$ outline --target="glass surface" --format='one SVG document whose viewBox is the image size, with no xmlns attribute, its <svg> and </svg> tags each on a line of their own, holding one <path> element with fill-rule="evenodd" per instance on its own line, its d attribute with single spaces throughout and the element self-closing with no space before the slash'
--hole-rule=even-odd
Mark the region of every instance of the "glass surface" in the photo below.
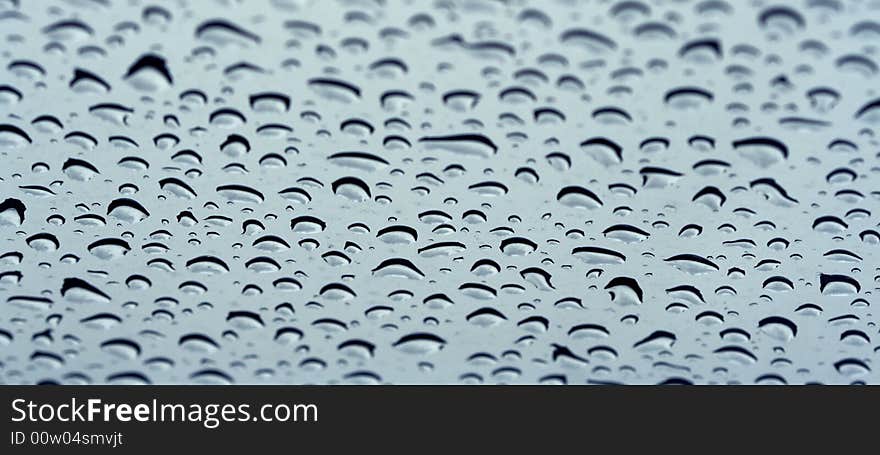
<svg viewBox="0 0 880 455">
<path fill-rule="evenodd" d="M 0 383 L 619 383 L 778 384 L 880 382 L 876 292 L 880 281 L 880 148 L 876 137 L 880 116 L 880 4 L 876 1 L 367 1 L 244 1 L 0 0 Z"/>
</svg>

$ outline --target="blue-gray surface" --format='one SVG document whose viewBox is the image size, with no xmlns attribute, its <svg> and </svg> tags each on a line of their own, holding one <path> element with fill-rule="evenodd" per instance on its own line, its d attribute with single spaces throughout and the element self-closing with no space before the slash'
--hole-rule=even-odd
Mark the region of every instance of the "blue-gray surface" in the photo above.
<svg viewBox="0 0 880 455">
<path fill-rule="evenodd" d="M 877 316 L 880 185 L 879 1 L 875 0 L 721 1 L 464 1 L 302 0 L 236 1 L 0 0 L 0 383 L 715 383 L 880 383 Z"/>
</svg>

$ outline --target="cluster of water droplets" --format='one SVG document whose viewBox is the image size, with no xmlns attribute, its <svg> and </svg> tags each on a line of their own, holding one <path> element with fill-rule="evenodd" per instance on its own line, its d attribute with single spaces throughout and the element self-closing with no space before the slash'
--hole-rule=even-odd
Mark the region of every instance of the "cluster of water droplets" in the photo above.
<svg viewBox="0 0 880 455">
<path fill-rule="evenodd" d="M 880 277 L 880 184 L 879 2 L 875 0 L 695 1 L 305 0 L 234 1 L 0 0 L 0 383 L 830 383 L 879 382 L 880 334 L 873 308 Z"/>
</svg>

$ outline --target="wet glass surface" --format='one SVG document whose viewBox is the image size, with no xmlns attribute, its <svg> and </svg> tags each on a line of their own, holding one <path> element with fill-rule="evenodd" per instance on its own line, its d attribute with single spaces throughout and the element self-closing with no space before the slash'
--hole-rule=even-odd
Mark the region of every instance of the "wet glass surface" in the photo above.
<svg viewBox="0 0 880 455">
<path fill-rule="evenodd" d="M 879 382 L 877 306 L 880 191 L 878 165 L 880 1 L 444 1 L 298 0 L 240 1 L 0 0 L 0 383 L 745 383 L 778 384 Z"/>
</svg>

